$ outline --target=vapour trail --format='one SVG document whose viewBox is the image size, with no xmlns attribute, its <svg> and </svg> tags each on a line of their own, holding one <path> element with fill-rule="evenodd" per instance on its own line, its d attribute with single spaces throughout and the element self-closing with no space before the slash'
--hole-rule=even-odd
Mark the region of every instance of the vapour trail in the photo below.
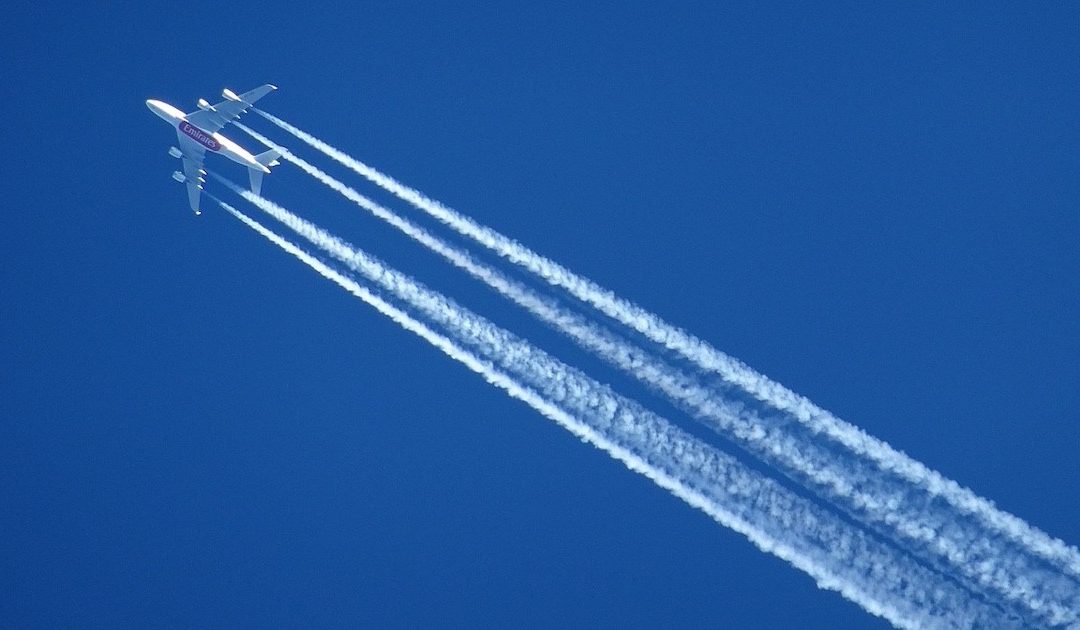
<svg viewBox="0 0 1080 630">
<path fill-rule="evenodd" d="M 414 334 L 418 335 L 493 384 L 651 480 L 720 523 L 743 534 L 759 548 L 782 558 L 813 577 L 821 588 L 836 590 L 873 614 L 880 616 L 902 628 L 1019 626 L 1019 622 L 986 603 L 973 598 L 953 582 L 927 569 L 902 553 L 843 523 L 839 519 L 659 418 L 618 397 L 597 383 L 589 384 L 572 370 L 518 339 L 513 347 L 497 348 L 476 339 L 490 335 L 499 338 L 512 336 L 468 312 L 456 314 L 482 328 L 450 328 L 461 342 L 487 349 L 486 359 L 450 340 L 215 197 L 221 206 L 257 232 Z M 530 360 L 546 361 L 551 364 L 540 368 L 541 391 L 527 387 L 489 361 L 493 360 L 517 371 Z M 397 273 L 385 266 L 386 279 Z M 556 382 L 562 376 L 570 377 L 567 383 Z"/>
<path fill-rule="evenodd" d="M 238 123 L 239 127 L 260 142 L 281 151 L 282 157 L 340 194 L 523 307 L 592 352 L 666 395 L 708 427 L 726 436 L 794 480 L 837 504 L 840 508 L 931 563 L 956 575 L 968 586 L 1022 606 L 1046 621 L 1077 621 L 1074 611 L 1080 608 L 1080 589 L 1057 571 L 1030 557 L 1006 537 L 995 535 L 966 515 L 954 513 L 911 492 L 908 484 L 856 457 L 846 457 L 817 443 L 812 436 L 796 435 L 786 423 L 764 422 L 753 409 L 723 397 L 682 372 L 508 277 L 378 204 L 252 129 Z M 274 215 L 295 230 L 310 234 L 311 225 L 297 223 L 297 218 Z M 219 177 L 221 181 L 252 202 L 254 196 Z"/>
<path fill-rule="evenodd" d="M 811 401 L 763 375 L 736 359 L 714 348 L 710 344 L 592 281 L 531 250 L 520 243 L 453 210 L 267 112 L 253 108 L 260 115 L 304 142 L 374 183 L 425 212 L 451 228 L 586 303 L 658 344 L 682 356 L 704 370 L 716 373 L 726 381 L 743 389 L 761 401 L 789 414 L 814 432 L 825 435 L 854 452 L 869 459 L 882 469 L 909 481 L 933 498 L 939 497 L 963 512 L 969 513 L 1075 577 L 1080 577 L 1080 550 L 1040 530 L 1014 515 L 999 509 L 990 501 L 816 405 Z"/>
</svg>

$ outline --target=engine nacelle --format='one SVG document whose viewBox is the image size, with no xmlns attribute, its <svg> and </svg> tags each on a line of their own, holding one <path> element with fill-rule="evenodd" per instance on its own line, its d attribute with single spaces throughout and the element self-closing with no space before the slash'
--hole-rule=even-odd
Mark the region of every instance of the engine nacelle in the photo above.
<svg viewBox="0 0 1080 630">
<path fill-rule="evenodd" d="M 223 90 L 222 95 L 225 98 L 231 101 L 241 102 L 241 99 L 237 95 L 227 88 Z"/>
<path fill-rule="evenodd" d="M 202 98 L 197 100 L 197 106 L 202 110 L 216 111 L 215 109 L 209 102 Z"/>
<path fill-rule="evenodd" d="M 185 175 L 179 171 L 174 171 L 172 174 L 172 178 L 178 182 L 182 183 L 186 181 Z"/>
<path fill-rule="evenodd" d="M 171 146 L 168 152 L 170 156 L 177 159 L 182 158 L 183 154 L 180 149 L 174 146 Z"/>
</svg>

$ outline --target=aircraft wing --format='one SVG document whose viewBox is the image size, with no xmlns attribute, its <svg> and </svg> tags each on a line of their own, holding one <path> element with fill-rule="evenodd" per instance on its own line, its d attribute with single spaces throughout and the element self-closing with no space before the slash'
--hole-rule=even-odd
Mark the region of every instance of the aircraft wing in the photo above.
<svg viewBox="0 0 1080 630">
<path fill-rule="evenodd" d="M 184 177 L 190 205 L 196 215 L 201 214 L 199 206 L 204 179 L 203 165 L 205 154 L 205 150 L 202 145 L 196 142 L 187 136 L 178 134 L 179 143 L 183 154 L 182 158 Z"/>
<path fill-rule="evenodd" d="M 201 214 L 200 207 L 200 203 L 202 187 L 200 180 L 202 176 L 201 171 L 201 163 L 196 163 L 195 161 L 185 157 L 183 161 L 185 180 L 190 206 L 196 215 Z"/>
<path fill-rule="evenodd" d="M 269 83 L 239 95 L 234 94 L 228 90 L 223 91 L 226 100 L 208 107 L 205 102 L 201 101 L 200 109 L 185 116 L 188 122 L 208 133 L 215 133 L 228 124 L 238 119 L 240 115 L 247 111 L 256 101 L 277 88 Z"/>
</svg>

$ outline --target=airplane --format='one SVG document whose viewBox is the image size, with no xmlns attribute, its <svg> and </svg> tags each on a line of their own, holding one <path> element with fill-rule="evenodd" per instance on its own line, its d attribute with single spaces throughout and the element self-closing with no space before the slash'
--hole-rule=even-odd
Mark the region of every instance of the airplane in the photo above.
<svg viewBox="0 0 1080 630">
<path fill-rule="evenodd" d="M 254 155 L 219 133 L 224 126 L 236 120 L 259 99 L 278 88 L 272 85 L 266 84 L 238 96 L 229 89 L 223 89 L 222 95 L 226 100 L 213 105 L 200 98 L 197 103 L 199 109 L 186 115 L 178 109 L 159 100 L 149 99 L 145 103 L 152 112 L 172 125 L 176 130 L 179 148 L 173 145 L 168 152 L 172 157 L 181 159 L 184 172 L 174 171 L 172 176 L 177 182 L 186 183 L 190 206 L 196 215 L 201 215 L 199 205 L 206 172 L 203 165 L 206 150 L 223 155 L 248 168 L 251 191 L 260 195 L 263 174 L 270 172 L 269 167 L 278 165 L 279 152 L 273 149 Z"/>
</svg>

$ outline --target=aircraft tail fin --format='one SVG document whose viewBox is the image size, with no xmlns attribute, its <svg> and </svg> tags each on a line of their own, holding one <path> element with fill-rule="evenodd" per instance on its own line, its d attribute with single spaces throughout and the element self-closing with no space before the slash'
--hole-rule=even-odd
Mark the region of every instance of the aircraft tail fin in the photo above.
<svg viewBox="0 0 1080 630">
<path fill-rule="evenodd" d="M 268 168 L 279 164 L 278 158 L 282 155 L 277 149 L 271 149 L 254 156 L 255 160 L 261 165 Z M 249 170 L 250 189 L 257 195 L 261 194 L 261 187 L 264 171 L 251 168 Z"/>
</svg>

